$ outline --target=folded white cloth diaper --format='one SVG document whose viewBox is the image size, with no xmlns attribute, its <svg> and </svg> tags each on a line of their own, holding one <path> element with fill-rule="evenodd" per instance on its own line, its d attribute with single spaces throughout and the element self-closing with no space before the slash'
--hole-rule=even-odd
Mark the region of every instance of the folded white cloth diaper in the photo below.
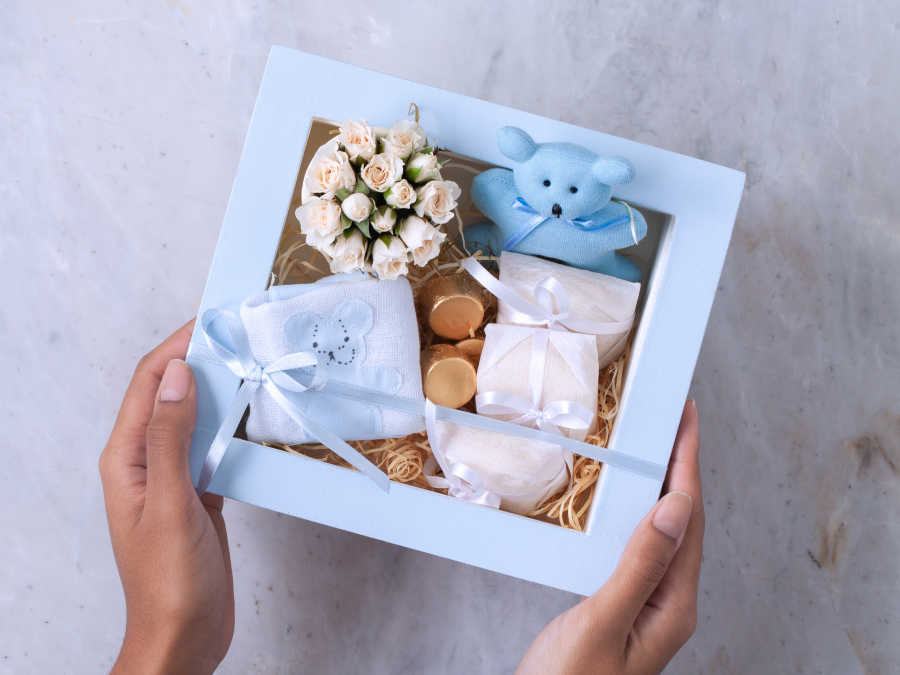
<svg viewBox="0 0 900 675">
<path fill-rule="evenodd" d="M 406 279 L 379 281 L 360 274 L 328 276 L 312 284 L 277 286 L 243 303 L 240 312 L 254 357 L 264 367 L 288 353 L 312 351 L 329 380 L 336 380 L 403 397 L 423 400 L 419 355 L 418 328 L 411 289 Z M 301 410 L 345 440 L 363 440 L 403 436 L 424 430 L 423 418 L 317 391 L 287 394 Z M 298 444 L 315 440 L 261 387 L 251 402 L 246 432 L 249 440 Z"/>
</svg>

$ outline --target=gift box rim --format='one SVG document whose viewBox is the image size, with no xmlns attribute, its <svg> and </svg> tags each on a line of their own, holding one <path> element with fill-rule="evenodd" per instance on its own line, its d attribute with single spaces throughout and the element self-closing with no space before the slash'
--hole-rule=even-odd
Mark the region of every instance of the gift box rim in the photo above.
<svg viewBox="0 0 900 675">
<path fill-rule="evenodd" d="M 506 124 L 521 126 L 538 138 L 563 138 L 607 154 L 626 155 L 637 167 L 637 180 L 616 190 L 615 196 L 671 215 L 654 271 L 623 394 L 619 417 L 608 445 L 613 449 L 660 462 L 667 462 L 729 242 L 744 182 L 741 172 L 632 141 L 278 46 L 270 51 L 199 311 L 238 301 L 265 288 L 301 164 L 308 130 L 313 118 L 365 117 L 379 124 L 403 116 L 409 101 L 417 102 L 425 128 L 452 151 L 496 164 L 508 164 L 493 142 L 495 129 Z M 225 496 L 430 553 L 582 594 L 591 593 L 609 576 L 631 530 L 657 499 L 661 483 L 606 466 L 599 479 L 588 530 L 582 533 L 509 513 L 492 511 L 411 486 L 394 483 L 390 494 L 384 495 L 360 473 L 234 438 L 210 489 Z M 198 426 L 190 456 L 195 479 L 206 446 L 240 381 L 233 374 L 192 358 L 187 356 L 198 376 Z M 672 324 L 671 314 L 684 305 L 676 294 L 694 291 L 690 317 L 675 344 L 661 350 L 651 326 Z M 678 358 L 676 372 L 664 369 L 664 387 L 640 386 L 665 358 Z M 672 269 L 672 255 L 680 261 L 693 252 L 685 247 L 697 247 L 706 252 L 707 265 Z M 351 80 L 365 92 L 377 89 L 381 96 L 349 96 L 331 83 Z M 413 527 L 400 509 L 404 504 L 427 516 L 430 528 Z M 639 411 L 653 411 L 656 425 L 640 424 Z M 319 95 L 298 96 L 295 83 L 302 82 Z M 196 328 L 191 343 L 204 340 Z M 310 494 L 324 500 L 313 504 Z M 466 120 L 474 126 L 460 130 Z M 617 518 L 609 517 L 614 504 Z"/>
</svg>

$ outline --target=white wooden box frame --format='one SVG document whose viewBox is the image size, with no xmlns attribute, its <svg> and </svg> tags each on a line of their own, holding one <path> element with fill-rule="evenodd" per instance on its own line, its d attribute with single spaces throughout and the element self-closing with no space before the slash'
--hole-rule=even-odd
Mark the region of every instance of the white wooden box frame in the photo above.
<svg viewBox="0 0 900 675">
<path fill-rule="evenodd" d="M 667 463 L 727 249 L 744 183 L 744 173 L 653 147 L 282 47 L 273 47 L 268 60 L 199 312 L 237 302 L 266 288 L 313 117 L 332 119 L 362 118 L 381 125 L 405 116 L 409 102 L 417 103 L 430 139 L 453 151 L 499 165 L 509 165 L 496 146 L 496 129 L 507 124 L 525 128 L 537 141 L 570 141 L 600 153 L 625 156 L 636 166 L 636 181 L 617 188 L 614 196 L 671 215 L 662 236 L 632 354 L 618 417 L 608 447 L 661 464 Z M 467 503 L 396 482 L 387 495 L 359 472 L 234 438 L 209 490 L 226 497 L 532 581 L 587 595 L 596 590 L 609 576 L 635 525 L 659 498 L 660 482 L 606 466 L 603 470 L 584 533 Z M 198 424 L 190 451 L 194 478 L 240 380 L 227 369 L 190 357 L 199 387 Z M 196 329 L 191 342 L 204 340 Z"/>
</svg>

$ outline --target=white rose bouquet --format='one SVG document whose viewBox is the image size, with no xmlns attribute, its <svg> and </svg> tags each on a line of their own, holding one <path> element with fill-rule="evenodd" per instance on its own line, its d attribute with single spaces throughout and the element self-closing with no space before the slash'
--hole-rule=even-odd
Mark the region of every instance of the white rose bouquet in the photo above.
<svg viewBox="0 0 900 675">
<path fill-rule="evenodd" d="M 333 274 L 363 270 L 384 279 L 395 279 L 407 273 L 409 263 L 422 267 L 438 255 L 446 235 L 441 226 L 451 220 L 461 191 L 457 183 L 442 179 L 436 149 L 428 144 L 425 132 L 417 122 L 400 119 L 389 129 L 371 127 L 364 121 L 350 121 L 340 126 L 338 135 L 317 150 L 304 177 L 302 203 L 295 212 L 307 243 L 322 252 L 328 258 Z"/>
</svg>

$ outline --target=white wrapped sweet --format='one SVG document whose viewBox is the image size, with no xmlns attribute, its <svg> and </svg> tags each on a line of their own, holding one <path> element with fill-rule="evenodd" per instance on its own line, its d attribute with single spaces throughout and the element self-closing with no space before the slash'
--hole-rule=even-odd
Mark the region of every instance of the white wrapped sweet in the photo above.
<svg viewBox="0 0 900 675">
<path fill-rule="evenodd" d="M 542 281 L 551 277 L 555 279 L 565 294 L 568 304 L 567 317 L 555 328 L 595 334 L 600 369 L 615 360 L 625 348 L 640 293 L 640 283 L 629 282 L 612 276 L 555 263 L 538 257 L 505 251 L 499 256 L 500 283 L 531 303 L 537 303 L 536 290 Z M 519 311 L 501 296 L 498 300 L 498 323 L 522 325 L 546 325 L 541 319 Z M 561 311 L 558 300 L 548 296 L 555 312 Z"/>
<path fill-rule="evenodd" d="M 478 367 L 476 405 L 479 414 L 580 440 L 596 429 L 597 388 L 599 373 L 594 336 L 522 326 L 490 324 L 485 327 L 485 341 Z M 493 505 L 520 514 L 528 514 L 543 502 L 563 490 L 570 480 L 573 455 L 555 443 L 443 422 L 429 428 L 429 437 L 436 459 L 449 483 L 449 494 L 478 503 Z M 445 486 L 439 481 L 433 485 Z"/>
<path fill-rule="evenodd" d="M 544 501 L 564 489 L 569 481 L 572 454 L 553 444 L 439 421 L 437 425 L 439 438 L 431 440 L 433 445 L 437 444 L 443 449 L 446 466 L 460 465 L 472 470 L 478 475 L 484 489 L 501 499 L 499 508 L 526 516 Z"/>
<path fill-rule="evenodd" d="M 313 352 L 328 378 L 411 399 L 423 400 L 419 354 L 418 328 L 410 286 L 406 279 L 379 281 L 358 273 L 326 277 L 313 284 L 277 286 L 243 303 L 240 312 L 254 358 L 263 367 L 290 353 Z M 422 418 L 317 391 L 307 391 L 295 395 L 287 394 L 298 408 L 344 440 L 363 440 L 405 436 L 425 429 Z M 261 386 L 251 400 L 246 432 L 251 441 L 296 444 L 315 441 Z"/>
<path fill-rule="evenodd" d="M 576 440 L 582 440 L 596 428 L 599 369 L 594 337 L 589 335 L 511 325 L 490 324 L 485 327 L 485 342 L 478 366 L 476 405 L 478 413 L 562 433 Z"/>
</svg>

